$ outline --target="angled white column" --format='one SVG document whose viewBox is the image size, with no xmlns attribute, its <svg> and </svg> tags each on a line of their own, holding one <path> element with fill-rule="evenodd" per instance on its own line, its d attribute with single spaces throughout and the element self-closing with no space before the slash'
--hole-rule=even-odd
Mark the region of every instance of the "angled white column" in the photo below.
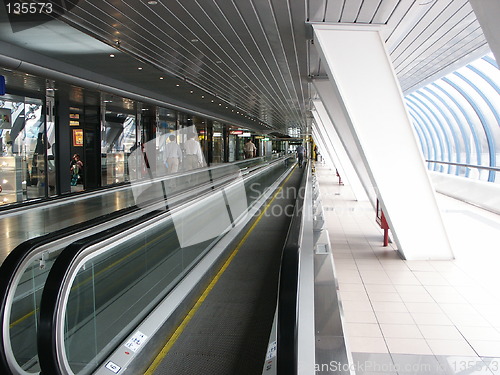
<svg viewBox="0 0 500 375">
<path fill-rule="evenodd" d="M 500 24 L 499 20 L 500 10 L 500 1 L 496 0 L 469 0 L 469 2 L 472 7 L 478 21 L 488 42 L 488 44 L 495 57 L 496 61 L 500 63 Z"/>
<path fill-rule="evenodd" d="M 364 190 L 364 195 L 359 193 L 359 196 L 366 196 L 374 208 L 376 207 L 376 193 L 361 153 L 362 152 L 349 125 L 348 120 L 342 110 L 341 102 L 335 93 L 332 84 L 327 80 L 313 80 L 314 86 L 321 100 L 315 103 L 316 109 L 320 112 L 323 119 L 329 118 L 331 120 L 325 124 L 325 134 L 337 134 L 343 147 L 342 148 L 347 154 L 353 168 Z"/>
<path fill-rule="evenodd" d="M 318 131 L 317 125 L 314 123 L 312 127 L 312 135 L 314 140 L 318 146 L 318 151 L 320 154 L 325 163 L 330 169 L 337 168 L 337 165 L 330 153 L 329 149 L 327 146 L 322 134 Z"/>
<path fill-rule="evenodd" d="M 319 133 L 324 137 L 326 146 L 334 157 L 336 161 L 336 167 L 340 175 L 350 187 L 355 197 L 355 199 L 359 201 L 368 199 L 367 195 L 343 145 L 337 132 L 322 102 L 318 100 L 313 100 L 314 109 L 312 113 L 316 121 Z"/>
<path fill-rule="evenodd" d="M 315 43 L 321 55 L 327 71 L 336 101 L 332 102 L 321 98 L 327 109 L 334 105 L 334 110 L 329 112 L 335 126 L 338 126 L 336 118 L 340 116 L 348 127 L 361 160 L 352 160 L 354 164 L 359 163 L 364 165 L 384 210 L 399 251 L 407 259 L 451 259 L 453 255 L 431 183 L 416 140 L 412 123 L 406 109 L 401 91 L 390 60 L 378 30 L 374 28 L 338 25 L 337 26 L 314 24 Z M 348 152 L 350 148 L 343 142 Z"/>
</svg>

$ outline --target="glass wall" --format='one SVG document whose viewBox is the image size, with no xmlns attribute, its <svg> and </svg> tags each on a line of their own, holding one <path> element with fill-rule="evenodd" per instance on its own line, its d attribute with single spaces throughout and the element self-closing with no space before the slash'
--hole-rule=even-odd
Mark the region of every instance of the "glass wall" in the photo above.
<svg viewBox="0 0 500 375">
<path fill-rule="evenodd" d="M 271 153 L 255 135 L 246 129 L 194 115 L 136 101 L 106 93 L 70 86 L 48 80 L 42 90 L 45 94 L 43 100 L 7 94 L 0 102 L 0 205 L 48 197 L 58 194 L 125 183 L 144 176 L 135 166 L 129 164 L 129 157 L 133 151 L 155 139 L 153 146 L 159 156 L 169 141 L 168 135 L 175 132 L 180 149 L 185 153 L 184 144 L 188 140 L 187 128 L 196 130 L 200 146 L 206 162 L 215 164 L 244 160 L 244 142 L 251 137 L 262 155 Z M 69 171 L 76 153 L 83 164 L 75 180 L 75 174 Z M 156 160 L 157 166 L 167 165 L 163 160 Z M 186 170 L 181 161 L 178 171 Z M 58 150 L 64 159 L 58 161 Z M 65 118 L 57 118 L 58 113 L 63 113 Z M 57 126 L 70 127 L 61 131 Z"/>
<path fill-rule="evenodd" d="M 48 191 L 47 176 L 49 176 L 49 183 L 53 189 L 55 182 L 55 171 L 49 169 L 47 162 L 47 149 L 51 147 L 47 142 L 43 112 L 43 103 L 40 99 L 10 97 L 13 99 L 0 101 L 0 148 L 1 152 L 0 159 L 0 204 L 20 202 L 30 199 L 45 197 Z"/>
<path fill-rule="evenodd" d="M 500 72 L 492 54 L 491 53 L 432 83 L 409 94 L 405 98 L 424 156 L 428 161 L 428 168 L 435 171 L 492 182 L 498 182 L 498 162 L 500 155 L 500 102 L 499 98 Z"/>
<path fill-rule="evenodd" d="M 121 108 L 117 108 L 112 105 L 111 99 L 105 99 L 102 107 L 104 115 L 102 120 L 101 129 L 101 182 L 102 186 L 130 181 L 130 169 L 128 165 L 126 156 L 135 149 L 137 142 L 137 120 L 136 109 L 133 104 L 129 110 Z"/>
</svg>

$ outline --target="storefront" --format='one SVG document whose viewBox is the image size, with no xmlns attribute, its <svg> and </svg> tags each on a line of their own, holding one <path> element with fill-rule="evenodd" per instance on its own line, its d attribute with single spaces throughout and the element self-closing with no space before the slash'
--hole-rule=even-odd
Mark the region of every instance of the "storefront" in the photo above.
<svg viewBox="0 0 500 375">
<path fill-rule="evenodd" d="M 207 164 L 230 162 L 244 159 L 244 142 L 256 135 L 246 129 L 206 118 L 113 95 L 30 76 L 36 81 L 39 98 L 31 92 L 22 93 L 22 89 L 0 96 L 0 205 L 19 203 L 129 182 L 143 175 L 127 160 L 133 151 L 150 141 L 156 140 L 156 150 L 164 149 L 169 134 L 176 134 L 178 143 L 182 146 L 189 135 L 181 130 L 195 128 Z M 260 140 L 257 144 L 258 155 L 268 154 Z M 7 81 L 22 74 L 14 72 L 10 78 L 7 71 Z"/>
</svg>

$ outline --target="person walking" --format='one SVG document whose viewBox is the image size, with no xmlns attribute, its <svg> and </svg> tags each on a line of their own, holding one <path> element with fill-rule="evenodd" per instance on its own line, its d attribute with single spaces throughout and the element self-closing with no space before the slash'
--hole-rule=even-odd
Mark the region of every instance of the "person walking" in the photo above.
<svg viewBox="0 0 500 375">
<path fill-rule="evenodd" d="M 180 146 L 177 144 L 175 135 L 171 134 L 169 137 L 169 141 L 165 147 L 165 155 L 164 155 L 167 165 L 167 172 L 170 174 L 178 172 L 179 168 L 179 165 L 182 161 L 182 152 Z"/>
<path fill-rule="evenodd" d="M 297 156 L 299 167 L 300 168 L 302 168 L 302 166 L 304 158 L 305 149 L 301 143 L 296 149 Z"/>
<path fill-rule="evenodd" d="M 203 155 L 200 144 L 194 139 L 196 135 L 195 133 L 190 133 L 188 136 L 188 140 L 184 143 L 184 147 L 186 155 L 185 162 L 185 166 L 186 170 L 190 170 L 198 168 L 203 166 Z"/>
<path fill-rule="evenodd" d="M 244 146 L 244 148 L 245 158 L 247 159 L 255 157 L 255 154 L 257 149 L 254 143 L 249 139 Z"/>
</svg>

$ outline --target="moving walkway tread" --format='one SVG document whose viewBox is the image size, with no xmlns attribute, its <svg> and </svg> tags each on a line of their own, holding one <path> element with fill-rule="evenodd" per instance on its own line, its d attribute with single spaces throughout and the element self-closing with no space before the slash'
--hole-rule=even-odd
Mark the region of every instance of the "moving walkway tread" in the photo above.
<svg viewBox="0 0 500 375">
<path fill-rule="evenodd" d="M 188 324 L 180 336 L 155 370 L 153 375 L 188 374 L 241 375 L 262 373 L 268 342 L 276 307 L 277 291 L 282 251 L 287 235 L 296 198 L 303 171 L 295 168 L 258 223 L 240 247 L 237 254 Z"/>
</svg>

